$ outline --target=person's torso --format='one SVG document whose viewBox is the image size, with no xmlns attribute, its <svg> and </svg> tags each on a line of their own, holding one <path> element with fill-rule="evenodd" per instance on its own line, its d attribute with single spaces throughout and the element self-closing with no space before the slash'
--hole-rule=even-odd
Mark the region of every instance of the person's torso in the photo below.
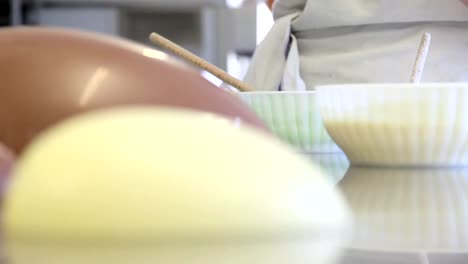
<svg viewBox="0 0 468 264">
<path fill-rule="evenodd" d="M 468 8 L 459 0 L 293 0 L 277 0 L 275 11 L 277 18 L 283 12 L 291 13 L 302 8 L 302 13 L 292 23 L 292 33 L 297 37 L 300 59 L 300 73 L 310 91 L 315 85 L 335 83 L 396 82 L 404 82 L 409 80 L 421 37 L 425 31 L 433 35 L 423 77 L 424 82 L 443 82 L 468 81 Z"/>
<path fill-rule="evenodd" d="M 316 28 L 321 28 L 345 26 L 390 23 L 420 22 L 437 21 L 468 21 L 468 10 L 460 0 L 276 0 L 274 12 L 276 18 L 299 10 L 302 14 L 293 24 L 295 30 L 306 30 Z"/>
<path fill-rule="evenodd" d="M 422 22 L 416 23 L 388 24 L 359 26 L 314 30 L 298 35 L 298 45 L 300 52 L 300 73 L 309 90 L 320 84 L 383 82 L 405 82 L 409 81 L 421 38 L 424 32 L 429 32 L 432 38 L 423 74 L 422 82 L 468 82 L 468 22 Z"/>
</svg>

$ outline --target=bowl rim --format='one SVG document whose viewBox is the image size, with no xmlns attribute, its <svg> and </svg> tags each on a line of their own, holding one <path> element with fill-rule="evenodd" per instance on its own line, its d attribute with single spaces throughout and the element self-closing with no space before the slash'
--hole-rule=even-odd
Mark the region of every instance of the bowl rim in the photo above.
<svg viewBox="0 0 468 264">
<path fill-rule="evenodd" d="M 245 91 L 247 92 L 240 91 L 236 93 L 240 94 L 315 94 L 318 92 L 315 90 L 308 90 L 306 91 Z"/>
<path fill-rule="evenodd" d="M 320 89 L 328 89 L 333 88 L 337 89 L 346 87 L 347 88 L 371 88 L 369 87 L 376 88 L 419 88 L 417 89 L 424 88 L 439 88 L 444 89 L 449 88 L 445 86 L 460 88 L 468 88 L 468 82 L 438 82 L 416 83 L 406 83 L 400 82 L 402 83 L 363 83 L 341 84 L 334 84 L 318 85 L 314 87 L 317 91 Z"/>
<path fill-rule="evenodd" d="M 468 88 L 468 81 L 466 82 L 437 82 L 415 83 L 404 82 L 388 83 L 344 83 L 330 84 L 316 85 L 313 90 L 299 91 L 236 91 L 237 94 L 270 94 L 268 95 L 277 94 L 316 94 L 319 89 L 328 89 L 333 88 L 337 89 L 346 87 L 354 89 L 359 88 L 367 88 L 371 87 L 376 88 L 391 88 L 389 87 L 398 88 L 407 87 L 414 88 L 442 88 L 446 89 L 448 86 L 458 88 Z"/>
</svg>

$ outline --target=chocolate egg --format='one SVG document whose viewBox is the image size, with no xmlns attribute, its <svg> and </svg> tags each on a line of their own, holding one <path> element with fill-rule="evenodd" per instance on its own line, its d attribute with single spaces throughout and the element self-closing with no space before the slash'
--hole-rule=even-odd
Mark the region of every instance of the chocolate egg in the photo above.
<svg viewBox="0 0 468 264">
<path fill-rule="evenodd" d="M 96 34 L 55 28 L 21 27 L 0 30 L 0 115 L 0 141 L 19 155 L 27 143 L 41 130 L 71 115 L 93 109 L 118 105 L 140 104 L 159 105 L 187 108 L 216 113 L 233 119 L 237 119 L 263 130 L 268 131 L 261 121 L 241 102 L 234 96 L 214 86 L 194 71 L 176 64 L 166 54 L 129 41 Z"/>
</svg>

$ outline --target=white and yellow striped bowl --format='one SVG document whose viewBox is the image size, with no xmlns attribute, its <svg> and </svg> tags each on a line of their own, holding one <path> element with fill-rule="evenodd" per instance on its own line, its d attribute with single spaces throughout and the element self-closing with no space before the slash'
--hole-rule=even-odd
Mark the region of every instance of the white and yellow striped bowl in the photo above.
<svg viewBox="0 0 468 264">
<path fill-rule="evenodd" d="M 374 84 L 330 85 L 317 87 L 318 97 L 322 119 L 327 130 L 330 135 L 346 154 L 352 165 L 414 166 L 468 166 L 468 120 L 465 116 L 468 112 L 468 83 L 453 83 L 407 84 Z"/>
</svg>

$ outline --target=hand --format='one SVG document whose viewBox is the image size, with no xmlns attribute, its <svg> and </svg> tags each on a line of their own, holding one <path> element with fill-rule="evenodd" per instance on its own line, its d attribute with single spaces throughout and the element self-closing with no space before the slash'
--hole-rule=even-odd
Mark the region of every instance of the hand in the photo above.
<svg viewBox="0 0 468 264">
<path fill-rule="evenodd" d="M 468 0 L 461 0 L 461 2 L 465 4 L 467 7 L 468 5 Z"/>
</svg>

